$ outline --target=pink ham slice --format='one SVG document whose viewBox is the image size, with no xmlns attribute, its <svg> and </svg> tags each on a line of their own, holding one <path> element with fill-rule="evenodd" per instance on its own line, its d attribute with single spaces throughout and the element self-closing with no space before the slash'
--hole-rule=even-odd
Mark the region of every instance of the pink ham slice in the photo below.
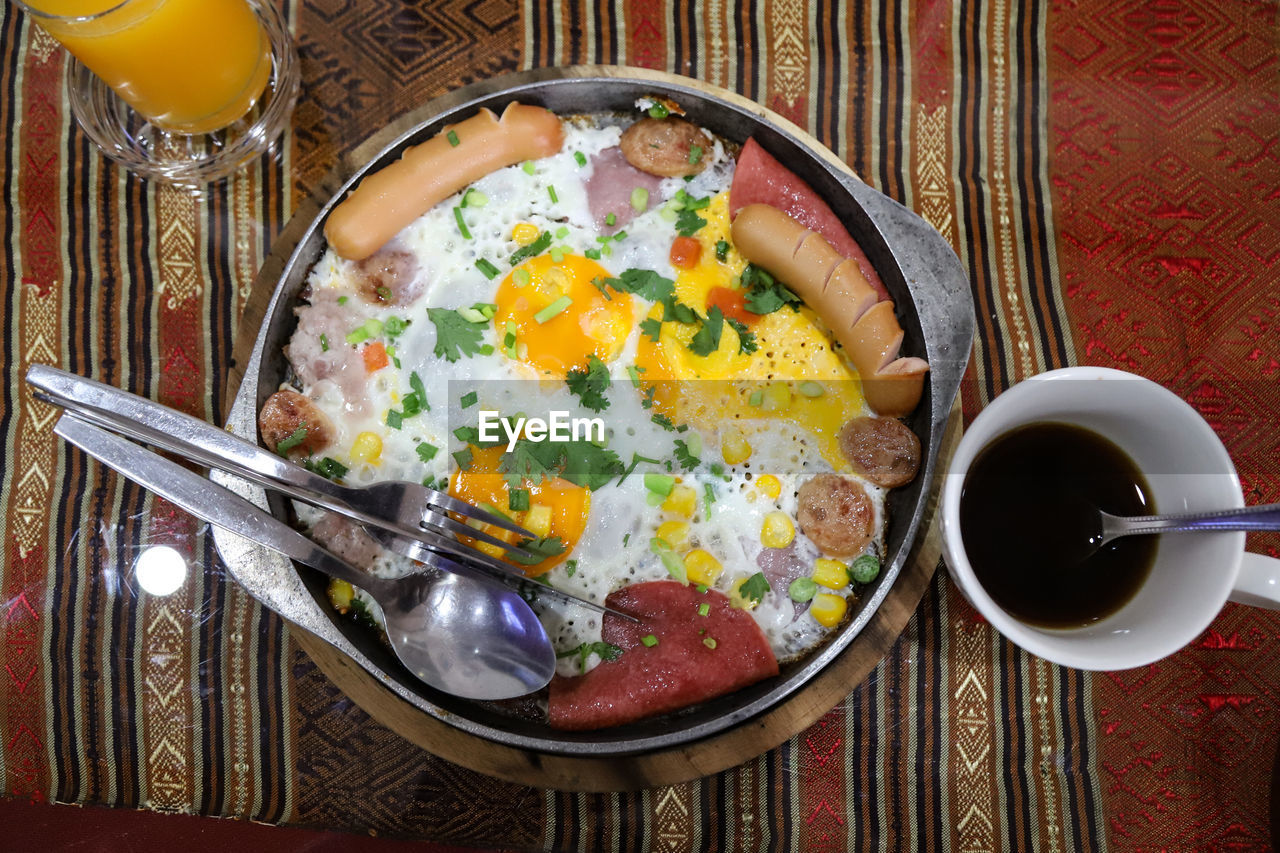
<svg viewBox="0 0 1280 853">
<path fill-rule="evenodd" d="M 810 230 L 822 235 L 843 257 L 854 260 L 882 300 L 889 298 L 883 283 L 868 258 L 831 209 L 803 180 L 766 151 L 752 137 L 744 144 L 739 155 L 730 191 L 730 216 L 734 217 L 743 207 L 755 203 L 768 204 L 783 211 Z"/>
<path fill-rule="evenodd" d="M 620 725 L 673 711 L 723 695 L 778 673 L 778 664 L 763 633 L 749 613 L 732 607 L 727 597 L 713 590 L 703 593 L 674 581 L 655 581 L 631 585 L 608 596 L 607 605 L 638 616 L 644 625 L 606 615 L 602 631 L 603 639 L 625 650 L 615 661 L 604 661 L 586 674 L 573 677 L 556 676 L 550 684 L 549 723 L 560 730 L 590 730 Z M 648 648 L 641 639 L 651 633 L 659 642 Z M 707 616 L 700 615 L 697 608 L 705 602 L 708 606 Z"/>
<path fill-rule="evenodd" d="M 649 196 L 648 206 L 652 207 L 659 203 L 658 190 L 662 179 L 637 169 L 626 160 L 620 148 L 615 146 L 601 151 L 591 158 L 592 173 L 585 183 L 589 207 L 594 223 L 602 234 L 611 235 L 630 222 L 636 213 L 631 204 L 633 189 L 644 188 Z M 613 225 L 606 225 L 607 215 L 613 213 L 616 219 Z"/>
</svg>

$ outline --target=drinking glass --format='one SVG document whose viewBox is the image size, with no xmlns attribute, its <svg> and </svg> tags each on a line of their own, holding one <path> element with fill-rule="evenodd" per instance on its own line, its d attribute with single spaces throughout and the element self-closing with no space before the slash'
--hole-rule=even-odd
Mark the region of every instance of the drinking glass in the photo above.
<svg viewBox="0 0 1280 853">
<path fill-rule="evenodd" d="M 272 147 L 287 123 L 298 92 L 298 74 L 291 38 L 279 11 L 267 0 L 13 0 L 32 20 L 67 48 L 73 58 L 68 71 L 68 94 L 74 116 L 92 140 L 109 157 L 144 177 L 195 185 L 222 178 Z"/>
</svg>

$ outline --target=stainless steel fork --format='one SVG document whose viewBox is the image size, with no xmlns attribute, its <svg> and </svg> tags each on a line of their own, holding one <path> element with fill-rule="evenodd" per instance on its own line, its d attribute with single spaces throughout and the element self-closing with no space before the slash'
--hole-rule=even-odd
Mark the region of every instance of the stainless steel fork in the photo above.
<svg viewBox="0 0 1280 853">
<path fill-rule="evenodd" d="M 120 389 L 46 365 L 32 365 L 26 377 L 41 398 L 65 408 L 98 425 L 213 468 L 224 470 L 257 484 L 353 519 L 385 534 L 377 537 L 384 547 L 422 562 L 426 554 L 442 554 L 526 588 L 603 613 L 615 610 L 532 580 L 514 567 L 456 539 L 452 534 L 460 534 L 523 554 L 517 546 L 449 517 L 449 512 L 533 539 L 533 534 L 504 517 L 490 513 L 420 484 L 394 481 L 355 487 L 338 484 L 207 422 Z"/>
<path fill-rule="evenodd" d="M 519 547 L 449 517 L 450 512 L 533 539 L 535 535 L 505 518 L 416 483 L 396 481 L 375 483 L 365 486 L 346 486 L 332 481 L 207 422 L 126 391 L 46 365 L 32 365 L 26 379 L 43 399 L 73 411 L 110 429 L 189 458 L 204 465 L 228 470 L 234 465 L 236 474 L 321 507 L 348 514 L 347 510 L 356 510 L 372 519 L 389 520 L 410 528 L 421 526 L 441 534 L 461 534 L 514 551 Z"/>
</svg>

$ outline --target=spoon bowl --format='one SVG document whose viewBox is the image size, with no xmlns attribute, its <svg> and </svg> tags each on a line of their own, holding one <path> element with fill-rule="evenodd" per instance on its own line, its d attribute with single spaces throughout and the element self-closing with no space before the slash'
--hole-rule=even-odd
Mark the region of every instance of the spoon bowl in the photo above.
<svg viewBox="0 0 1280 853">
<path fill-rule="evenodd" d="M 369 579 L 362 585 L 382 608 L 388 639 L 399 660 L 417 677 L 436 688 L 459 697 L 481 700 L 499 700 L 525 695 L 547 685 L 555 671 L 556 657 L 546 632 L 527 602 L 515 591 L 495 582 L 430 568 L 389 580 Z"/>
</svg>

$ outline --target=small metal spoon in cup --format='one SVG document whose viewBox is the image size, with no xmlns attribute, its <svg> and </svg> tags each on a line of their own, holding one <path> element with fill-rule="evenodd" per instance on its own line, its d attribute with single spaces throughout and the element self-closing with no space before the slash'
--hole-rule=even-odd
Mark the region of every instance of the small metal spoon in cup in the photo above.
<svg viewBox="0 0 1280 853">
<path fill-rule="evenodd" d="M 1085 559 L 1113 540 L 1125 536 L 1180 532 L 1271 531 L 1280 530 L 1280 504 L 1265 504 L 1229 510 L 1146 516 L 1117 516 L 1096 508 L 1096 526 L 1087 541 L 1087 549 L 1079 558 Z"/>
</svg>

